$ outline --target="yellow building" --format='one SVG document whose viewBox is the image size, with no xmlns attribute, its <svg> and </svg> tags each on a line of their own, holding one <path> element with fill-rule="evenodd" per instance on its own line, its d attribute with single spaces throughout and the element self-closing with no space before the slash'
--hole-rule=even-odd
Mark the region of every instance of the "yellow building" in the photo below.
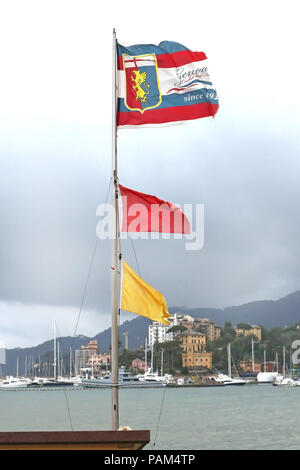
<svg viewBox="0 0 300 470">
<path fill-rule="evenodd" d="M 220 336 L 221 332 L 221 328 L 217 325 L 211 320 L 207 318 L 195 318 L 193 322 L 193 329 L 201 329 L 203 333 L 205 333 L 207 338 L 209 341 L 213 341 L 217 340 Z"/>
<path fill-rule="evenodd" d="M 205 352 L 206 338 L 205 334 L 199 332 L 191 331 L 185 331 L 181 336 L 182 358 L 182 367 L 193 367 L 198 366 L 202 367 L 211 368 L 212 366 L 212 352 Z"/>
<path fill-rule="evenodd" d="M 235 331 L 237 335 L 243 336 L 247 336 L 252 335 L 257 337 L 260 342 L 261 340 L 261 327 L 260 327 L 256 325 L 249 325 L 249 328 L 243 327 L 235 327 Z"/>
<path fill-rule="evenodd" d="M 98 352 L 98 344 L 97 340 L 90 340 L 87 346 L 83 346 L 83 344 L 80 349 L 83 351 L 90 351 L 88 352 L 93 353 L 97 354 Z"/>
</svg>

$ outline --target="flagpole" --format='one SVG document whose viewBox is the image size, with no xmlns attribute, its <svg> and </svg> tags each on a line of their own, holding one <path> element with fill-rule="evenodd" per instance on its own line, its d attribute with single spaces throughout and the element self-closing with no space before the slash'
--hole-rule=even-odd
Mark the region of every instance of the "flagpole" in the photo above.
<svg viewBox="0 0 300 470">
<path fill-rule="evenodd" d="M 117 69 L 116 64 L 117 52 L 116 48 L 117 42 L 115 29 L 113 29 L 113 51 L 112 98 L 112 176 L 113 180 L 112 189 L 112 202 L 114 209 L 114 225 L 112 241 L 111 268 L 112 323 L 111 332 L 111 350 L 112 396 L 112 430 L 118 430 L 119 426 L 119 410 L 118 387 L 118 324 L 119 306 L 118 283 L 118 274 L 119 270 L 118 255 L 118 190 L 117 157 L 117 128 L 116 124 L 117 108 L 116 83 L 116 77 Z"/>
</svg>

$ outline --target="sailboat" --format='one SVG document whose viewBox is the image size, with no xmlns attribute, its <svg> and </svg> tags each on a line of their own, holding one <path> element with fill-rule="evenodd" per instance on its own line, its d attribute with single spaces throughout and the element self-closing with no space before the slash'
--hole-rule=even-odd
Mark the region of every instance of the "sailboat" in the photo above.
<svg viewBox="0 0 300 470">
<path fill-rule="evenodd" d="M 73 382 L 68 378 L 62 377 L 61 373 L 62 371 L 61 363 L 60 358 L 60 351 L 59 344 L 56 337 L 56 323 L 54 320 L 54 332 L 53 341 L 54 345 L 53 360 L 53 378 L 41 378 L 37 377 L 35 381 L 37 386 L 38 385 L 45 387 L 68 387 L 73 386 Z"/>
<path fill-rule="evenodd" d="M 290 376 L 286 376 L 286 358 L 285 360 L 286 350 L 284 345 L 283 347 L 283 358 L 282 371 L 282 375 L 277 375 L 274 381 L 273 382 L 273 386 L 279 386 L 288 387 L 299 386 L 300 384 L 297 380 L 295 380 Z"/>
<path fill-rule="evenodd" d="M 0 380 L 0 388 L 6 389 L 25 388 L 27 387 L 30 381 L 29 379 L 19 377 L 19 367 L 18 356 L 17 356 L 16 377 L 11 376 L 7 376 L 4 380 Z"/>
<path fill-rule="evenodd" d="M 143 374 L 139 374 L 139 380 L 146 384 L 152 384 L 156 386 L 159 385 L 163 386 L 174 381 L 173 375 L 169 374 L 163 374 L 163 361 L 164 349 L 161 350 L 161 372 L 160 376 L 158 371 L 154 372 L 153 367 L 154 352 L 153 347 L 153 342 L 151 349 L 151 363 L 150 367 L 147 367 L 147 341 L 146 339 L 145 350 L 145 366 L 147 369 Z"/>
<path fill-rule="evenodd" d="M 264 371 L 259 372 L 257 375 L 257 383 L 264 384 L 269 383 L 273 383 L 279 375 L 278 368 L 278 358 L 276 361 L 277 367 L 277 371 L 267 372 L 266 369 L 266 351 L 264 351 L 264 361 L 263 359 L 264 365 Z"/>
<path fill-rule="evenodd" d="M 228 375 L 220 373 L 219 372 L 217 376 L 215 379 L 216 382 L 220 382 L 227 386 L 240 385 L 238 386 L 244 385 L 247 383 L 244 379 L 237 377 L 232 377 L 232 369 L 231 364 L 232 360 L 231 355 L 231 347 L 230 343 L 228 343 L 227 348 L 228 368 Z"/>
</svg>

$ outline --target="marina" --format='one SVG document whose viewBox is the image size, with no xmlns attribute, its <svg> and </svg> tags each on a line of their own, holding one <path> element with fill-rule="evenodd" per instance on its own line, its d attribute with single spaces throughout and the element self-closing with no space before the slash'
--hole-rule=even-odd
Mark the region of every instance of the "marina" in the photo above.
<svg viewBox="0 0 300 470">
<path fill-rule="evenodd" d="M 173 378 L 168 381 L 164 380 L 158 381 L 153 380 L 148 382 L 142 379 L 137 376 L 123 371 L 119 376 L 119 380 L 118 385 L 120 389 L 146 389 L 169 388 L 205 388 L 210 387 L 214 388 L 255 385 L 261 389 L 264 385 L 282 387 L 300 387 L 300 381 L 299 377 L 295 377 L 278 375 L 267 381 L 260 381 L 255 378 L 251 378 L 231 377 L 226 374 L 219 373 L 206 379 L 198 379 L 187 377 Z M 99 379 L 84 379 L 80 382 L 47 381 L 38 383 L 33 380 L 31 384 L 29 379 L 19 379 L 11 378 L 8 380 L 0 381 L 0 392 L 46 392 L 66 390 L 71 391 L 82 391 L 112 389 L 112 384 L 110 375 Z"/>
<path fill-rule="evenodd" d="M 120 389 L 120 424 L 138 430 L 146 423 L 152 439 L 145 449 L 152 450 L 155 442 L 155 449 L 200 449 L 204 450 L 215 449 L 300 449 L 298 416 L 300 411 L 299 387 L 274 387 L 270 384 L 252 386 L 236 387 L 169 387 L 154 389 Z M 28 390 L 19 390 L 15 393 L 3 390 L 0 394 L 0 432 L 31 431 L 68 431 L 72 428 L 76 431 L 86 431 L 105 430 L 110 426 L 110 389 L 80 389 L 75 387 L 71 389 L 49 390 L 41 389 L 33 394 Z M 280 434 L 275 423 L 280 423 Z M 159 420 L 160 408 L 163 412 Z"/>
</svg>

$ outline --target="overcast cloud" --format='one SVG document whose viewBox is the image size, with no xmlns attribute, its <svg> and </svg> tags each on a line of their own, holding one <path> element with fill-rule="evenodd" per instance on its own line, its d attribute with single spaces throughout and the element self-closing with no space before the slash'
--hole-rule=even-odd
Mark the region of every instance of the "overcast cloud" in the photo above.
<svg viewBox="0 0 300 470">
<path fill-rule="evenodd" d="M 9 347 L 32 345 L 51 337 L 53 319 L 57 321 L 61 335 L 73 334 L 96 238 L 96 207 L 105 201 L 111 170 L 111 56 L 112 28 L 116 28 L 120 43 L 157 43 L 163 40 L 177 41 L 194 50 L 204 50 L 209 57 L 211 77 L 219 95 L 220 110 L 214 119 L 203 119 L 184 125 L 158 129 L 123 130 L 119 132 L 119 176 L 122 184 L 176 203 L 203 203 L 205 207 L 205 242 L 203 250 L 186 252 L 183 240 L 142 240 L 134 242 L 143 277 L 164 294 L 169 306 L 222 307 L 262 299 L 276 299 L 300 288 L 299 209 L 300 186 L 299 181 L 299 96 L 296 92 L 300 77 L 299 70 L 297 2 L 256 1 L 192 2 L 185 11 L 178 2 L 152 2 L 142 21 L 136 21 L 136 8 L 118 0 L 104 9 L 99 1 L 11 1 L 0 6 L 0 156 L 1 162 L 0 185 L 0 337 Z M 105 241 L 98 244 L 96 256 L 87 290 L 78 332 L 92 336 L 109 326 L 110 294 L 110 243 Z M 123 242 L 124 255 L 133 268 L 137 268 L 130 241 Z M 123 314 L 121 321 L 133 316 Z"/>
</svg>

